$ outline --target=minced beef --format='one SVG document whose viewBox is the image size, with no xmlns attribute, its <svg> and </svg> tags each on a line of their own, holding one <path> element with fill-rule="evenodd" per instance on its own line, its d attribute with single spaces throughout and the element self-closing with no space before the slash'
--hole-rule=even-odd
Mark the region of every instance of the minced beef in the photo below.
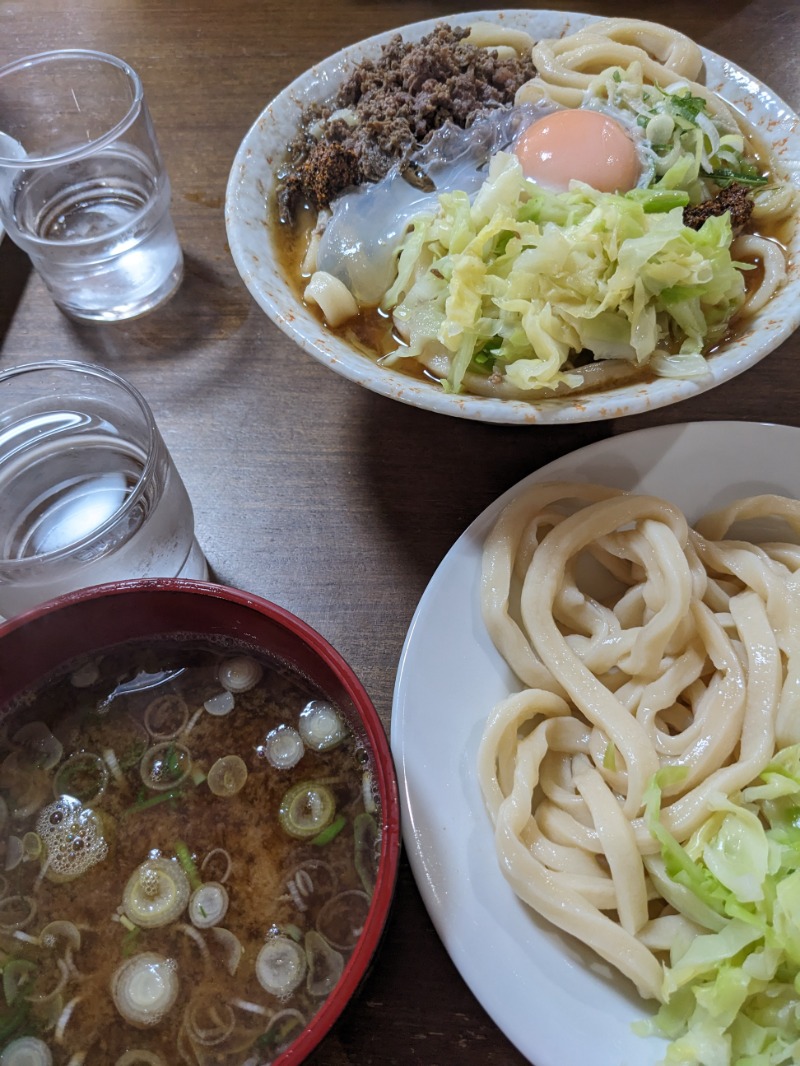
<svg viewBox="0 0 800 1066">
<path fill-rule="evenodd" d="M 683 223 L 687 226 L 698 231 L 709 217 L 719 216 L 730 210 L 732 231 L 736 234 L 746 227 L 752 214 L 753 204 L 748 189 L 743 185 L 735 182 L 719 191 L 714 197 L 699 204 L 685 207 L 683 211 Z"/>
<path fill-rule="evenodd" d="M 317 209 L 326 206 L 348 186 L 377 181 L 448 121 L 465 129 L 483 111 L 512 104 L 518 88 L 536 74 L 530 57 L 499 58 L 494 49 L 478 48 L 464 41 L 469 31 L 442 23 L 417 43 L 405 43 L 399 34 L 392 38 L 377 61 L 367 60 L 356 66 L 329 106 L 314 106 L 304 113 L 301 132 L 288 147 L 287 162 L 280 175 L 278 198 L 281 220 L 289 221 L 300 203 L 307 202 Z M 330 119 L 338 111 L 349 113 Z"/>
</svg>

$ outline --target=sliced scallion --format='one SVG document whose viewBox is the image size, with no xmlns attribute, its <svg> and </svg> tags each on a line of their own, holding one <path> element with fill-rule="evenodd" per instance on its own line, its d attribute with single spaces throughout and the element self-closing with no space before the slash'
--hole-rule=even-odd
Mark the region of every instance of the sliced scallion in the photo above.
<svg viewBox="0 0 800 1066">
<path fill-rule="evenodd" d="M 332 703 L 326 700 L 312 700 L 300 711 L 298 726 L 300 734 L 307 747 L 319 752 L 328 751 L 337 746 L 348 734 L 347 728 L 339 713 Z"/>
<path fill-rule="evenodd" d="M 263 668 L 258 662 L 249 656 L 241 655 L 227 659 L 220 664 L 218 671 L 218 679 L 225 689 L 234 693 L 239 693 L 247 691 L 255 686 L 263 675 Z"/>
<path fill-rule="evenodd" d="M 139 1028 L 149 1027 L 158 1024 L 174 1004 L 178 994 L 178 982 L 175 963 L 156 953 L 148 952 L 133 957 L 120 966 L 112 978 L 112 997 L 119 1013 L 131 1024 Z"/>
<path fill-rule="evenodd" d="M 243 760 L 237 755 L 227 755 L 219 759 L 211 766 L 207 778 L 207 784 L 212 793 L 221 797 L 229 797 L 239 792 L 245 785 L 248 775 L 247 767 Z"/>
<path fill-rule="evenodd" d="M 51 1066 L 53 1061 L 51 1053 L 47 1045 L 41 1040 L 32 1036 L 23 1036 L 10 1043 L 0 1055 L 0 1066 Z"/>
<path fill-rule="evenodd" d="M 316 996 L 326 996 L 333 990 L 343 971 L 344 965 L 344 959 L 341 953 L 333 948 L 316 930 L 310 930 L 305 937 L 305 949 L 308 962 L 308 973 L 306 985 L 310 994 Z"/>
<path fill-rule="evenodd" d="M 263 746 L 263 753 L 270 765 L 277 769 L 290 769 L 298 764 L 304 753 L 304 745 L 300 734 L 291 726 L 281 723 L 267 733 Z"/>
<path fill-rule="evenodd" d="M 333 794 L 326 785 L 312 781 L 304 781 L 293 786 L 283 797 L 279 811 L 279 821 L 284 830 L 291 836 L 297 839 L 308 839 L 316 836 L 333 821 L 335 813 L 335 802 Z"/>
<path fill-rule="evenodd" d="M 163 858 L 153 858 L 141 863 L 130 877 L 123 894 L 123 907 L 128 918 L 137 925 L 146 928 L 153 928 L 165 925 L 177 919 L 183 912 L 189 900 L 190 888 L 187 876 L 178 862 Z"/>
<path fill-rule="evenodd" d="M 149 788 L 156 791 L 169 791 L 179 786 L 190 773 L 192 765 L 191 755 L 186 747 L 173 741 L 165 741 L 150 747 L 143 756 L 140 765 L 140 775 L 144 784 Z"/>
<path fill-rule="evenodd" d="M 210 928 L 221 922 L 227 912 L 229 900 L 227 891 L 223 885 L 217 882 L 209 882 L 202 885 L 192 894 L 189 904 L 189 917 L 195 927 L 200 928 Z"/>
<path fill-rule="evenodd" d="M 305 975 L 307 966 L 306 955 L 302 947 L 289 937 L 280 935 L 269 938 L 260 951 L 255 966 L 256 977 L 263 988 L 268 992 L 280 998 L 287 996 L 300 984 Z"/>
</svg>

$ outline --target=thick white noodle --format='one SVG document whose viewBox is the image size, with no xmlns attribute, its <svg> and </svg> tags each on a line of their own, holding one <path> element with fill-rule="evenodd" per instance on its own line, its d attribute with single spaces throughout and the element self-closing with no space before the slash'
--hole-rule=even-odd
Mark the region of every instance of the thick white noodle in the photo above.
<svg viewBox="0 0 800 1066">
<path fill-rule="evenodd" d="M 786 280 L 786 261 L 783 251 L 779 245 L 767 238 L 754 234 L 742 234 L 732 243 L 731 252 L 734 259 L 749 262 L 760 261 L 762 269 L 762 278 L 758 287 L 748 293 L 744 303 L 737 314 L 741 317 L 749 317 L 761 309 Z"/>
<path fill-rule="evenodd" d="M 476 47 L 494 49 L 510 48 L 514 54 L 521 54 L 530 53 L 535 41 L 530 35 L 524 31 L 488 22 L 479 21 L 470 24 L 466 42 Z"/>
<path fill-rule="evenodd" d="M 660 24 L 634 19 L 617 18 L 592 23 L 576 33 L 559 38 L 539 40 L 531 52 L 538 74 L 521 86 L 516 95 L 516 103 L 534 103 L 542 99 L 550 99 L 566 108 L 580 106 L 595 77 L 604 70 L 616 66 L 626 69 L 633 63 L 639 63 L 646 82 L 667 87 L 678 83 L 687 85 L 693 95 L 704 98 L 711 113 L 731 131 L 739 131 L 741 124 L 735 113 L 722 98 L 699 81 L 703 67 L 702 51 L 696 43 L 679 32 Z"/>
<path fill-rule="evenodd" d="M 720 794 L 729 795 L 751 783 L 781 746 L 800 741 L 800 502 L 772 495 L 747 498 L 705 517 L 691 529 L 681 511 L 660 499 L 587 484 L 542 483 L 515 498 L 501 514 L 485 543 L 482 580 L 482 614 L 494 643 L 523 685 L 490 712 L 479 748 L 478 777 L 493 826 L 500 868 L 516 893 L 547 920 L 583 941 L 633 982 L 644 997 L 662 998 L 662 965 L 673 943 L 718 927 L 719 917 L 668 876 L 644 817 L 645 792 L 656 771 L 681 766 L 685 774 L 662 788 L 661 822 L 682 843 L 703 823 Z"/>
</svg>

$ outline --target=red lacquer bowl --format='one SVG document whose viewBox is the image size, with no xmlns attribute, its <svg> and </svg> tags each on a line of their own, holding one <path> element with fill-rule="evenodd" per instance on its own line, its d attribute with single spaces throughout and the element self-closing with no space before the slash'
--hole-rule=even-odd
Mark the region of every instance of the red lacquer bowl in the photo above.
<svg viewBox="0 0 800 1066">
<path fill-rule="evenodd" d="M 266 600 L 238 590 L 205 582 L 180 579 L 142 579 L 112 583 L 67 594 L 0 625 L 0 709 L 15 695 L 73 658 L 130 640 L 187 634 L 193 637 L 231 638 L 259 649 L 299 671 L 340 707 L 373 756 L 382 813 L 382 842 L 375 888 L 364 929 L 334 990 L 293 1043 L 274 1062 L 275 1066 L 297 1066 L 321 1042 L 357 991 L 374 958 L 386 924 L 396 883 L 400 849 L 400 820 L 396 776 L 384 729 L 369 696 L 348 664 L 325 639 L 298 617 Z"/>
</svg>

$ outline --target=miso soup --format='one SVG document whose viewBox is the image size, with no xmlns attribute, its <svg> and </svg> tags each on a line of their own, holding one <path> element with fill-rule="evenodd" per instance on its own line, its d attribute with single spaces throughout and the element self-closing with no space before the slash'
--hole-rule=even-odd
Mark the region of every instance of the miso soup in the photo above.
<svg viewBox="0 0 800 1066">
<path fill-rule="evenodd" d="M 337 707 L 295 673 L 246 649 L 198 641 L 121 646 L 76 663 L 3 708 L 0 748 L 0 1049 L 5 1065 L 106 1066 L 255 1066 L 269 1063 L 295 1039 L 335 987 L 366 921 L 377 871 L 381 819 L 370 754 Z"/>
</svg>

